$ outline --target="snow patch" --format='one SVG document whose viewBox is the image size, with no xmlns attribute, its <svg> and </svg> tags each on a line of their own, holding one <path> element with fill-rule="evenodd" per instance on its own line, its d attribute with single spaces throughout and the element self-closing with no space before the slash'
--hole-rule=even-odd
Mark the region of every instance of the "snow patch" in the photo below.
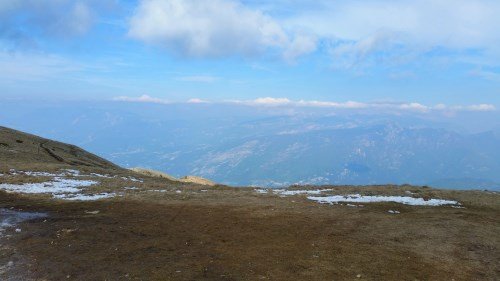
<svg viewBox="0 0 500 281">
<path fill-rule="evenodd" d="M 291 196 L 304 194 L 311 195 L 318 195 L 322 193 L 323 192 L 333 191 L 333 189 L 328 189 L 308 190 L 297 190 L 277 189 L 255 189 L 255 192 L 262 194 L 266 194 L 270 191 L 271 191 L 275 194 L 283 196 Z"/>
<path fill-rule="evenodd" d="M 54 173 L 35 171 L 17 171 L 13 169 L 10 169 L 9 172 L 10 175 L 24 175 L 36 177 L 63 177 L 67 176 L 80 177 L 92 177 L 107 178 L 109 179 L 118 177 L 118 175 L 101 174 L 97 173 L 83 174 L 78 170 L 70 169 L 65 169 L 61 171 L 63 172 L 58 173 Z M 131 176 L 125 177 L 123 176 L 119 178 L 127 181 L 138 182 L 143 182 L 143 180 Z"/>
<path fill-rule="evenodd" d="M 121 177 L 121 179 L 134 182 L 141 182 L 142 184 L 143 180 L 142 179 L 138 179 L 134 177 L 130 176 L 128 177 Z"/>
<path fill-rule="evenodd" d="M 90 173 L 91 176 L 105 178 L 114 178 L 114 176 L 110 176 L 109 174 L 101 175 L 103 174 L 94 173 Z"/>
<path fill-rule="evenodd" d="M 76 193 L 81 191 L 80 187 L 86 187 L 91 186 L 98 183 L 97 181 L 87 180 L 64 179 L 59 177 L 55 177 L 53 181 L 38 183 L 12 184 L 0 184 L 0 189 L 4 190 L 8 192 L 24 193 L 33 194 L 41 194 L 50 193 L 54 194 L 63 193 Z"/>
<path fill-rule="evenodd" d="M 74 201 L 89 201 L 115 197 L 116 193 L 110 193 L 88 194 L 83 193 L 85 188 L 100 183 L 94 180 L 72 179 L 65 178 L 65 176 L 80 177 L 114 178 L 118 177 L 107 174 L 104 175 L 96 173 L 91 173 L 88 175 L 83 175 L 77 170 L 67 169 L 60 173 L 37 172 L 29 171 L 17 171 L 12 168 L 9 172 L 10 175 L 26 175 L 36 177 L 53 177 L 53 179 L 49 181 L 38 183 L 10 184 L 0 184 L 0 190 L 4 190 L 8 192 L 32 194 L 51 194 L 53 198 Z M 132 177 L 122 177 L 123 179 L 141 183 L 143 181 Z M 135 187 L 127 187 L 123 188 L 132 190 L 134 189 L 139 189 Z"/>
<path fill-rule="evenodd" d="M 52 198 L 74 201 L 86 201 L 97 200 L 117 196 L 113 193 L 87 194 L 82 194 L 83 188 L 98 184 L 98 181 L 88 180 L 64 179 L 65 178 L 56 177 L 51 181 L 39 183 L 11 184 L 0 184 L 0 189 L 10 192 L 32 194 L 52 194 Z"/>
<path fill-rule="evenodd" d="M 312 196 L 306 197 L 310 200 L 316 201 L 319 203 L 335 204 L 340 202 L 361 203 L 387 202 L 391 202 L 415 206 L 430 206 L 453 205 L 460 205 L 460 203 L 456 201 L 451 200 L 437 199 L 433 199 L 425 200 L 422 198 L 417 198 L 401 196 L 363 196 L 359 194 L 353 194 L 351 195 L 340 195 L 321 197 L 314 197 Z"/>
<path fill-rule="evenodd" d="M 91 201 L 115 197 L 117 195 L 114 193 L 101 193 L 99 194 L 53 194 L 54 198 L 66 200 L 71 201 Z"/>
<path fill-rule="evenodd" d="M 332 191 L 332 189 L 314 190 L 293 190 L 275 189 L 277 190 L 273 190 L 273 193 L 281 195 L 290 196 L 303 194 L 312 195 L 317 195 L 323 193 L 321 192 L 325 192 Z"/>
</svg>

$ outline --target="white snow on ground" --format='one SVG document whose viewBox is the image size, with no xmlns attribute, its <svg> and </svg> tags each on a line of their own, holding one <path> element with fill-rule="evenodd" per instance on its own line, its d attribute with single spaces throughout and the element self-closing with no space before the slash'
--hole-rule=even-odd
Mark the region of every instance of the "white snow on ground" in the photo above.
<svg viewBox="0 0 500 281">
<path fill-rule="evenodd" d="M 74 176 L 79 176 L 80 172 L 76 170 L 66 170 L 65 172 L 58 174 L 54 174 L 43 172 L 35 172 L 11 171 L 11 174 L 22 174 L 32 176 L 36 176 L 53 177 L 53 179 L 49 181 L 38 183 L 8 184 L 0 184 L 0 190 L 4 190 L 8 192 L 32 194 L 51 194 L 53 198 L 67 200 L 78 200 L 87 201 L 113 197 L 117 195 L 113 193 L 89 194 L 83 194 L 84 188 L 100 183 L 98 181 L 78 179 L 70 179 L 62 177 L 67 175 Z"/>
<path fill-rule="evenodd" d="M 25 193 L 33 194 L 46 193 L 76 193 L 81 191 L 80 187 L 87 187 L 98 183 L 97 181 L 87 180 L 64 179 L 59 177 L 54 177 L 53 181 L 49 181 L 40 183 L 11 184 L 0 184 L 0 189 L 10 192 Z"/>
<path fill-rule="evenodd" d="M 317 195 L 323 193 L 321 192 L 325 192 L 332 191 L 332 189 L 314 190 L 293 190 L 275 189 L 277 190 L 273 190 L 273 193 L 286 196 L 293 195 L 305 194 L 310 195 Z"/>
<path fill-rule="evenodd" d="M 364 207 L 364 205 L 361 205 L 349 204 L 350 203 L 346 204 L 346 206 L 351 207 Z"/>
<path fill-rule="evenodd" d="M 102 193 L 98 194 L 53 194 L 54 198 L 66 200 L 71 201 L 92 201 L 102 199 L 115 197 L 117 195 L 114 193 Z"/>
<path fill-rule="evenodd" d="M 114 176 L 111 176 L 107 174 L 104 175 L 96 173 L 90 173 L 90 176 L 92 176 L 104 178 L 114 178 Z"/>
<path fill-rule="evenodd" d="M 8 184 L 0 184 L 0 190 L 4 190 L 8 192 L 35 194 L 51 194 L 53 198 L 65 200 L 70 200 L 74 201 L 79 200 L 83 201 L 96 200 L 107 198 L 115 197 L 116 193 L 84 194 L 85 188 L 100 183 L 94 180 L 74 179 L 69 179 L 65 177 L 84 177 L 115 178 L 119 177 L 116 175 L 112 176 L 108 174 L 103 175 L 96 173 L 91 173 L 88 175 L 81 174 L 81 172 L 77 170 L 66 169 L 58 173 L 39 172 L 29 171 L 18 171 L 11 169 L 8 175 L 24 175 L 36 177 L 52 177 L 52 180 L 40 183 Z M 143 180 L 132 177 L 120 177 L 121 179 L 136 182 L 143 182 Z M 124 187 L 124 189 L 139 189 L 135 187 Z"/>
<path fill-rule="evenodd" d="M 395 214 L 400 214 L 400 211 L 394 210 L 388 210 L 388 213 Z"/>
<path fill-rule="evenodd" d="M 81 176 L 80 171 L 76 170 L 68 169 L 62 171 L 64 172 L 56 173 L 43 172 L 35 171 L 17 171 L 11 168 L 10 173 L 12 175 L 17 175 L 21 174 L 29 176 L 40 177 L 42 176 L 47 177 L 56 177 L 73 176 L 78 177 L 76 176 Z"/>
<path fill-rule="evenodd" d="M 64 170 L 71 175 L 75 176 L 79 176 L 80 175 L 80 171 L 79 170 L 69 169 Z"/>
<path fill-rule="evenodd" d="M 135 182 L 141 182 L 142 184 L 143 180 L 139 179 L 129 176 L 130 177 L 121 177 L 121 179 L 130 181 Z"/>
<path fill-rule="evenodd" d="M 87 175 L 83 174 L 78 170 L 68 169 L 63 170 L 59 173 L 54 173 L 34 171 L 17 171 L 11 168 L 8 175 L 24 175 L 38 177 L 63 177 L 67 176 L 78 177 L 88 177 L 111 178 L 116 178 L 120 176 L 116 175 L 102 174 L 96 173 L 91 173 Z M 122 179 L 127 181 L 138 182 L 143 182 L 143 180 L 130 176 L 128 177 L 119 177 Z"/>
<path fill-rule="evenodd" d="M 56 174 L 45 172 L 41 172 L 23 171 L 18 172 L 28 176 L 38 176 L 51 177 L 62 176 L 66 175 L 64 173 Z"/>
<path fill-rule="evenodd" d="M 128 180 L 135 182 L 141 182 L 142 184 L 143 180 L 132 177 L 128 177 Z"/>
<path fill-rule="evenodd" d="M 307 196 L 308 199 L 322 203 L 336 204 L 341 202 L 354 203 L 388 202 L 394 202 L 408 205 L 425 206 L 455 205 L 454 207 L 460 206 L 460 203 L 456 201 L 439 199 L 433 199 L 425 200 L 422 198 L 417 198 L 405 196 L 364 196 L 357 194 L 352 194 L 350 195 L 318 196 Z M 304 194 L 309 195 L 319 195 L 325 192 L 333 191 L 333 189 L 302 190 L 272 189 L 254 189 L 254 191 L 260 194 L 266 194 L 271 191 L 274 194 L 281 196 L 291 196 Z M 361 205 L 345 204 L 348 206 L 363 206 Z M 408 191 L 407 193 L 414 194 Z"/>
<path fill-rule="evenodd" d="M 334 189 L 329 189 L 309 190 L 296 190 L 276 189 L 255 189 L 256 192 L 262 194 L 267 194 L 269 190 L 270 191 L 271 191 L 275 194 L 285 196 L 290 196 L 303 194 L 312 195 L 318 195 L 324 192 L 332 191 Z"/>
<path fill-rule="evenodd" d="M 350 195 L 340 195 L 321 197 L 316 197 L 310 196 L 306 198 L 315 201 L 319 203 L 324 203 L 335 204 L 341 202 L 362 203 L 385 202 L 392 202 L 409 205 L 418 206 L 430 206 L 453 205 L 460 205 L 460 203 L 456 201 L 451 200 L 437 199 L 433 199 L 425 200 L 422 198 L 417 198 L 401 196 L 364 196 L 357 194 Z"/>
</svg>

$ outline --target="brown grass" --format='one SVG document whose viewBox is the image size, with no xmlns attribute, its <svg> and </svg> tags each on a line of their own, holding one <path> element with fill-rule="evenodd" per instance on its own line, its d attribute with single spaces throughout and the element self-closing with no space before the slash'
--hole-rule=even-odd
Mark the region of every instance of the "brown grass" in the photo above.
<svg viewBox="0 0 500 281">
<path fill-rule="evenodd" d="M 346 193 L 359 192 L 373 194 L 404 192 L 407 188 L 436 197 L 452 199 L 467 199 L 466 209 L 455 209 L 448 207 L 415 207 L 396 204 L 366 204 L 362 209 L 338 205 L 320 205 L 309 201 L 303 196 L 281 198 L 271 195 L 257 195 L 250 189 L 237 189 L 221 187 L 202 192 L 207 187 L 166 184 L 152 180 L 150 189 L 168 189 L 165 193 L 150 191 L 127 191 L 124 197 L 106 201 L 74 203 L 31 198 L 0 193 L 0 207 L 49 212 L 50 216 L 47 221 L 37 220 L 22 225 L 23 232 L 13 236 L 9 242 L 26 260 L 16 274 L 42 280 L 91 280 L 497 280 L 500 273 L 498 262 L 500 240 L 499 195 L 475 192 L 442 191 L 412 187 L 369 187 L 365 189 L 346 187 L 338 190 Z M 386 212 L 390 209 L 400 210 L 401 214 L 393 215 Z M 95 216 L 84 212 L 100 210 Z M 178 189 L 183 189 L 181 194 L 174 193 Z"/>
</svg>

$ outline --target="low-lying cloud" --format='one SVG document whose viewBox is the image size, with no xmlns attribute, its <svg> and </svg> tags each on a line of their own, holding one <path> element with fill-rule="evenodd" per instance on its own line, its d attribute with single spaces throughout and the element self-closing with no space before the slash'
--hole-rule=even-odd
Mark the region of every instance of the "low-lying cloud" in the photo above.
<svg viewBox="0 0 500 281">
<path fill-rule="evenodd" d="M 114 101 L 135 102 L 144 103 L 169 104 L 172 104 L 168 100 L 157 98 L 152 97 L 148 95 L 141 95 L 143 96 L 135 97 L 121 96 L 113 98 Z"/>
<path fill-rule="evenodd" d="M 447 105 L 443 104 L 431 105 L 425 105 L 417 102 L 401 103 L 360 102 L 352 101 L 342 102 L 307 100 L 293 100 L 286 98 L 263 97 L 251 100 L 237 100 L 219 101 L 213 102 L 196 98 L 188 99 L 185 103 L 195 104 L 200 103 L 225 104 L 262 107 L 301 107 L 343 109 L 348 110 L 365 109 L 391 110 L 417 112 L 424 113 L 434 111 L 474 111 L 479 112 L 496 111 L 496 107 L 491 104 L 456 105 Z M 147 95 L 143 95 L 139 97 L 130 97 L 124 96 L 116 97 L 112 100 L 118 101 L 169 104 L 174 103 L 163 99 L 155 98 Z"/>
</svg>

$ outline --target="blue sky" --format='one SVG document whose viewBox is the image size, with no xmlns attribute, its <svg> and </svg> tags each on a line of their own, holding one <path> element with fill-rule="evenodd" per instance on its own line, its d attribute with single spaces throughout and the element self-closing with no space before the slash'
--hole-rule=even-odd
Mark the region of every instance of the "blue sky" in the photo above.
<svg viewBox="0 0 500 281">
<path fill-rule="evenodd" d="M 426 109 L 496 110 L 500 105 L 500 1 L 435 0 L 393 1 L 386 0 L 332 1 L 280 0 L 274 1 L 202 0 L 153 0 L 131 1 L 97 0 L 80 1 L 58 0 L 2 0 L 0 4 L 0 98 L 8 99 L 121 100 L 162 103 L 175 102 L 235 102 L 264 105 L 293 105 L 353 107 L 397 104 L 404 108 Z"/>
</svg>

